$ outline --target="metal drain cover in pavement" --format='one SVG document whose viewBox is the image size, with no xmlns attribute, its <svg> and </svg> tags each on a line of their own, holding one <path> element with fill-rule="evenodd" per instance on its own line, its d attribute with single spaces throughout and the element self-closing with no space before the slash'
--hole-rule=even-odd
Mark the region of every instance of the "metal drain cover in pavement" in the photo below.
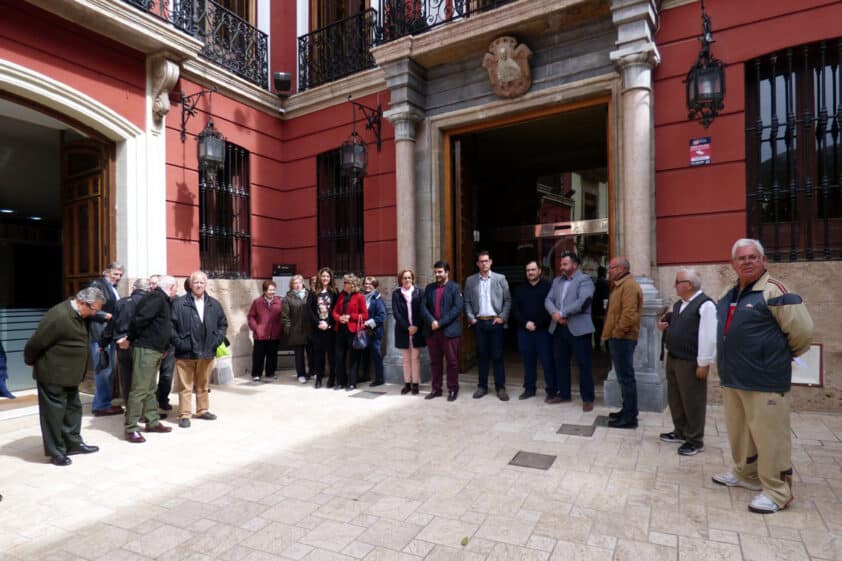
<svg viewBox="0 0 842 561">
<path fill-rule="evenodd" d="M 556 456 L 522 451 L 519 451 L 508 464 L 511 465 L 546 470 L 551 466 L 556 458 Z"/>
<path fill-rule="evenodd" d="M 383 395 L 387 392 L 371 391 L 361 391 L 356 393 L 355 393 L 348 397 L 362 398 L 365 399 L 374 399 Z"/>
<path fill-rule="evenodd" d="M 604 415 L 599 415 L 601 416 L 597 416 L 594 422 L 594 426 L 604 427 L 608 427 L 609 417 Z"/>
<path fill-rule="evenodd" d="M 568 435 L 586 437 L 591 437 L 595 430 L 595 425 L 581 425 L 563 424 L 557 432 L 557 434 L 561 434 Z"/>
</svg>

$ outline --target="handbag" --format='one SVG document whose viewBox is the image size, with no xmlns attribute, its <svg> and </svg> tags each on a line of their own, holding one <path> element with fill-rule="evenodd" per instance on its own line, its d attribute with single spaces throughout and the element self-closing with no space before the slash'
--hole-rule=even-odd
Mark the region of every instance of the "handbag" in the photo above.
<svg viewBox="0 0 842 561">
<path fill-rule="evenodd" d="M 368 347 L 369 338 L 367 332 L 367 330 L 363 328 L 363 322 L 361 317 L 358 317 L 357 325 L 358 329 L 353 339 L 352 344 L 353 349 L 358 350 L 363 350 Z"/>
</svg>

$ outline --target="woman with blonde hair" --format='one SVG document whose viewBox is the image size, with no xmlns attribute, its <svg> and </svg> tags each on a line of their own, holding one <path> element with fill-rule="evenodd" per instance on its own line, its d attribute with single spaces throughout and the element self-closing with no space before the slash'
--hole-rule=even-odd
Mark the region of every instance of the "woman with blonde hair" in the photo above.
<svg viewBox="0 0 842 561">
<path fill-rule="evenodd" d="M 338 380 L 334 389 L 340 389 L 347 386 L 347 390 L 356 389 L 357 377 L 362 351 L 354 349 L 352 345 L 354 337 L 358 331 L 365 328 L 364 322 L 368 319 L 368 315 L 365 298 L 360 292 L 360 282 L 358 277 L 352 274 L 346 274 L 343 278 L 343 290 L 337 298 L 332 314 L 336 336 L 336 359 Z"/>
<path fill-rule="evenodd" d="M 306 347 L 310 339 L 311 325 L 308 304 L 308 291 L 304 286 L 304 280 L 302 276 L 297 274 L 290 279 L 288 291 L 282 307 L 281 318 L 287 338 L 287 343 L 294 349 L 296 371 L 299 383 L 306 383 L 307 380 L 305 362 Z"/>
<path fill-rule="evenodd" d="M 394 320 L 394 339 L 396 348 L 401 350 L 403 365 L 403 372 L 405 384 L 401 391 L 404 395 L 410 392 L 414 395 L 419 394 L 420 374 L 420 349 L 427 345 L 421 328 L 422 324 L 421 306 L 423 293 L 421 289 L 414 285 L 415 279 L 414 272 L 410 269 L 404 269 L 398 275 L 398 288 L 392 292 L 392 309 Z"/>
<path fill-rule="evenodd" d="M 364 322 L 370 336 L 368 346 L 363 350 L 362 359 L 362 376 L 359 381 L 369 381 L 369 371 L 372 361 L 374 365 L 375 380 L 370 383 L 371 388 L 385 384 L 381 346 L 384 333 L 384 325 L 386 318 L 386 308 L 378 288 L 379 282 L 375 276 L 366 276 L 363 285 L 363 290 L 369 318 Z"/>
</svg>

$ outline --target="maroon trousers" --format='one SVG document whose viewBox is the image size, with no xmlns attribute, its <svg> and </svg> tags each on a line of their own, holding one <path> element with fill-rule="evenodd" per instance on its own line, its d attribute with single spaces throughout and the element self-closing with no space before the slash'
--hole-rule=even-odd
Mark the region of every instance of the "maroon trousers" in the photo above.
<svg viewBox="0 0 842 561">
<path fill-rule="evenodd" d="M 442 392 L 443 365 L 442 360 L 446 360 L 447 370 L 447 383 L 448 391 L 458 392 L 459 388 L 458 379 L 458 350 L 461 337 L 446 337 L 441 330 L 433 332 L 427 339 L 427 345 L 430 358 L 432 381 L 432 392 Z"/>
</svg>

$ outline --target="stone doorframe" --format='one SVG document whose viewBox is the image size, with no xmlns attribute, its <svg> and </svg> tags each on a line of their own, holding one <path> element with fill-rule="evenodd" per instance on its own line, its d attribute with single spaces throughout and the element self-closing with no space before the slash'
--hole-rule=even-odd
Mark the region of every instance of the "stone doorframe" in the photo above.
<svg viewBox="0 0 842 561">
<path fill-rule="evenodd" d="M 415 226 L 417 275 L 423 279 L 420 284 L 430 280 L 432 263 L 448 254 L 446 244 L 446 229 L 453 218 L 450 207 L 444 204 L 446 176 L 450 171 L 447 136 L 450 131 L 510 117 L 515 123 L 522 114 L 524 121 L 539 111 L 557 109 L 562 113 L 568 105 L 572 111 L 576 104 L 596 98 L 607 98 L 609 111 L 608 158 L 608 172 L 613 194 L 609 203 L 609 228 L 612 247 L 618 242 L 617 230 L 622 228 L 622 196 L 622 184 L 619 166 L 622 135 L 618 134 L 620 123 L 619 95 L 621 86 L 620 78 L 615 72 L 581 81 L 527 94 L 515 100 L 503 100 L 487 104 L 479 108 L 471 108 L 434 116 L 418 123 L 415 151 L 416 215 Z"/>
</svg>

